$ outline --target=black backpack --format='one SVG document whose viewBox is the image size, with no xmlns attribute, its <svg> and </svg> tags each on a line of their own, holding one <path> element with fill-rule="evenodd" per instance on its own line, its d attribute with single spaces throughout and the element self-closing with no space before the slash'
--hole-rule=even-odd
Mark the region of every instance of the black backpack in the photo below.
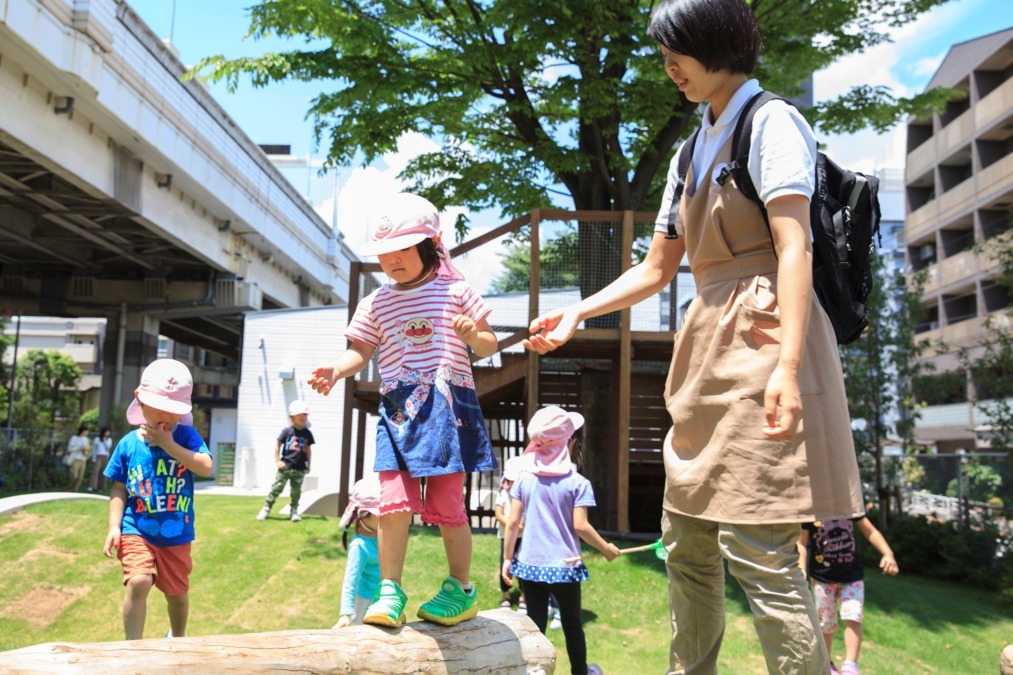
<svg viewBox="0 0 1013 675">
<path fill-rule="evenodd" d="M 815 293 L 833 326 L 838 344 L 848 344 L 858 339 L 868 323 L 869 301 L 873 288 L 872 257 L 879 239 L 880 211 L 878 199 L 879 179 L 843 169 L 819 151 L 817 156 L 814 193 L 810 205 L 810 217 L 813 239 L 813 285 Z M 740 192 L 758 204 L 769 231 L 769 221 L 765 207 L 757 194 L 747 168 L 753 118 L 759 107 L 772 100 L 788 100 L 763 90 L 747 102 L 732 135 L 732 161 L 717 178 L 722 186 L 733 175 Z M 678 179 L 669 220 L 669 239 L 675 236 L 674 224 L 699 129 L 684 143 L 678 167 Z"/>
</svg>

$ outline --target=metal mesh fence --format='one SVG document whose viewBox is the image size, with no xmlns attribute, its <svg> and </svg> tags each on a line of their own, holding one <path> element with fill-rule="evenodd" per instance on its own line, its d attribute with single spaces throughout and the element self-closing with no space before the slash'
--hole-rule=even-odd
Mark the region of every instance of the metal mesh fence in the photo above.
<svg viewBox="0 0 1013 675">
<path fill-rule="evenodd" d="M 10 491 L 27 491 L 63 487 L 68 481 L 68 469 L 61 463 L 70 436 L 68 432 L 49 429 L 37 430 L 12 428 L 0 430 L 0 489 Z"/>
<path fill-rule="evenodd" d="M 994 523 L 1002 533 L 1012 534 L 1013 504 L 1013 464 L 1000 453 L 988 452 L 917 454 L 884 457 L 882 463 L 882 484 L 892 510 L 940 521 L 982 526 L 987 522 Z M 868 505 L 882 507 L 882 497 L 876 487 L 875 463 L 871 457 L 863 456 L 860 461 L 863 481 L 863 491 Z"/>
</svg>

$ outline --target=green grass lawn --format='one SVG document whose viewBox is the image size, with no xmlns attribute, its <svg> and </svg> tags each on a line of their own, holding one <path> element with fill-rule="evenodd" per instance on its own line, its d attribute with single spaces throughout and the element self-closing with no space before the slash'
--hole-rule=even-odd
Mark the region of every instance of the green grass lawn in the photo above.
<svg viewBox="0 0 1013 675">
<path fill-rule="evenodd" d="M 309 516 L 296 525 L 277 516 L 260 523 L 253 519 L 263 502 L 258 498 L 198 495 L 189 635 L 198 635 L 330 627 L 337 619 L 345 557 L 336 520 Z M 53 641 L 105 641 L 122 639 L 120 565 L 100 554 L 105 534 L 106 506 L 101 501 L 79 500 L 40 504 L 0 520 L 0 651 Z M 861 662 L 863 673 L 996 673 L 1001 647 L 1013 639 L 1013 614 L 982 591 L 908 576 L 885 578 L 872 569 L 867 580 L 866 630 Z M 649 552 L 621 558 L 614 563 L 590 560 L 591 580 L 584 585 L 584 617 L 590 658 L 608 673 L 661 673 L 666 669 L 668 636 L 667 585 L 663 564 Z M 730 578 L 727 587 L 727 626 L 720 662 L 721 672 L 766 673 L 746 600 L 736 582 Z M 412 531 L 404 586 L 410 598 L 409 615 L 436 590 L 447 569 L 438 530 L 417 527 Z M 472 580 L 479 586 L 482 609 L 497 607 L 498 541 L 493 534 L 476 535 Z M 149 599 L 147 637 L 160 636 L 168 626 L 162 595 L 154 591 Z M 557 674 L 570 672 L 561 631 L 548 631 L 558 653 Z M 838 634 L 834 652 L 838 664 L 842 657 L 843 637 Z"/>
</svg>

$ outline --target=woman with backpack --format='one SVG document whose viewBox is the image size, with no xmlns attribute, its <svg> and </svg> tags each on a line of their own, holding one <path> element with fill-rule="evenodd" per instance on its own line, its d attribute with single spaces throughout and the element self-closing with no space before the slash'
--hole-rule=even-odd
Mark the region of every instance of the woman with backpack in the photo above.
<svg viewBox="0 0 1013 675">
<path fill-rule="evenodd" d="M 670 672 L 715 673 L 724 625 L 724 558 L 748 597 L 769 672 L 826 673 L 830 666 L 813 599 L 798 563 L 797 544 L 801 522 L 861 516 L 864 511 L 841 370 L 833 328 L 813 293 L 809 212 L 817 150 L 814 134 L 803 116 L 782 101 L 771 101 L 755 112 L 747 170 L 768 214 L 769 231 L 759 207 L 723 171 L 731 161 L 731 136 L 743 107 L 761 88 L 749 75 L 756 63 L 762 42 L 751 10 L 744 0 L 663 0 L 653 14 L 649 31 L 659 42 L 667 74 L 691 102 L 707 102 L 682 197 L 676 204 L 678 153 L 674 159 L 647 259 L 592 296 L 534 319 L 525 346 L 544 355 L 571 339 L 580 321 L 631 306 L 668 286 L 686 254 L 698 291 L 677 334 L 664 398 L 674 424 L 662 446 L 667 476 L 662 527 L 667 552 L 672 629 Z M 677 215 L 669 232 L 670 211 Z"/>
</svg>

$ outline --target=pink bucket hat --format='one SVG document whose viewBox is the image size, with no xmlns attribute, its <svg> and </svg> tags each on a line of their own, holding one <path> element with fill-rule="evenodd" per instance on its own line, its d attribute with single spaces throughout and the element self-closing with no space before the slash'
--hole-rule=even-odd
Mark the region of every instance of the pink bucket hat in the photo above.
<svg viewBox="0 0 1013 675">
<path fill-rule="evenodd" d="M 189 369 L 181 362 L 171 359 L 158 359 L 147 366 L 142 374 L 140 385 L 135 391 L 135 398 L 126 410 L 126 419 L 132 426 L 146 423 L 140 403 L 162 411 L 182 415 L 180 423 L 190 427 L 193 423 L 191 398 L 193 383 Z"/>
<path fill-rule="evenodd" d="M 584 425 L 584 417 L 577 412 L 569 412 L 557 406 L 548 406 L 537 410 L 529 422 L 527 428 L 530 441 L 522 456 L 523 461 L 521 469 L 542 476 L 552 476 L 565 475 L 572 470 L 568 447 L 568 442 L 575 432 Z"/>
<path fill-rule="evenodd" d="M 380 484 L 375 475 L 358 480 L 354 485 L 351 492 L 348 504 L 339 522 L 339 527 L 346 530 L 356 518 L 359 511 L 364 511 L 379 517 L 380 499 Z"/>
<path fill-rule="evenodd" d="M 361 256 L 377 256 L 411 247 L 441 234 L 439 214 L 435 206 L 423 197 L 408 193 L 400 193 L 384 200 L 384 206 L 375 215 L 369 227 L 369 241 L 358 250 Z M 441 241 L 439 248 L 441 254 L 441 262 L 438 273 L 456 279 L 463 279 L 463 275 L 450 264 L 450 253 Z"/>
</svg>

